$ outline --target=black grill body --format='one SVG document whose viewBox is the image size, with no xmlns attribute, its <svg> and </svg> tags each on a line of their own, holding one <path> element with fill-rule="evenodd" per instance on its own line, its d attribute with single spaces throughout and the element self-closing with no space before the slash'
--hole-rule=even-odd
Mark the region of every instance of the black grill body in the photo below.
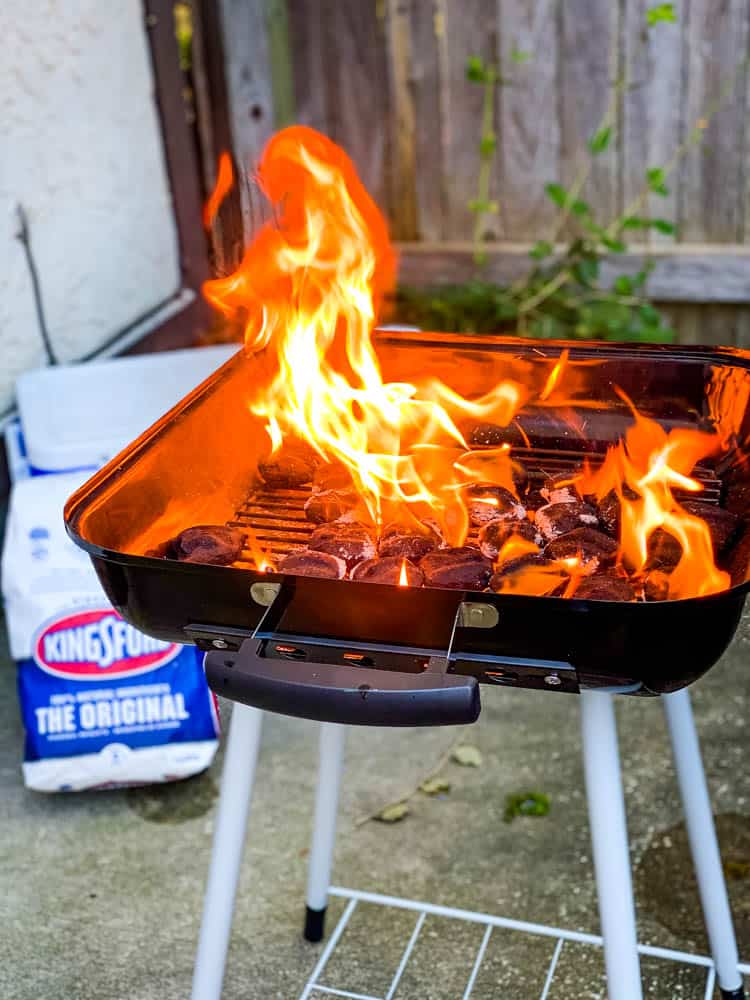
<svg viewBox="0 0 750 1000">
<path fill-rule="evenodd" d="M 236 668 L 242 659 L 279 662 L 279 676 L 313 668 L 389 671 L 416 677 L 442 658 L 444 674 L 491 684 L 571 692 L 590 686 L 644 695 L 670 692 L 691 683 L 714 664 L 733 637 L 745 599 L 747 579 L 717 595 L 656 603 L 628 603 L 395 587 L 259 573 L 250 564 L 224 568 L 145 557 L 147 549 L 195 523 L 250 523 L 276 555 L 303 543 L 309 528 L 301 511 L 302 494 L 264 495 L 255 471 L 267 438 L 245 404 L 264 369 L 264 359 L 240 353 L 85 484 L 66 505 L 66 525 L 73 540 L 89 552 L 108 597 L 126 620 L 150 635 L 173 641 L 191 641 L 210 651 L 209 674 L 218 690 L 239 684 Z M 700 469 L 706 498 L 718 502 L 721 491 L 750 477 L 740 457 L 749 438 L 750 417 L 739 409 L 750 385 L 750 356 L 736 350 L 630 345 L 593 345 L 389 332 L 376 338 L 385 378 L 407 380 L 411 371 L 428 370 L 465 395 L 486 391 L 498 378 L 507 376 L 540 384 L 564 349 L 570 351 L 569 398 L 561 415 L 552 409 L 522 412 L 515 444 L 527 465 L 552 473 L 586 455 L 596 463 L 633 420 L 616 389 L 622 389 L 640 409 L 667 428 L 715 426 L 718 405 L 733 408 L 736 450 L 722 457 L 721 467 Z M 494 608 L 480 628 L 465 610 L 468 604 Z M 253 584 L 275 584 L 278 598 L 258 600 Z"/>
</svg>

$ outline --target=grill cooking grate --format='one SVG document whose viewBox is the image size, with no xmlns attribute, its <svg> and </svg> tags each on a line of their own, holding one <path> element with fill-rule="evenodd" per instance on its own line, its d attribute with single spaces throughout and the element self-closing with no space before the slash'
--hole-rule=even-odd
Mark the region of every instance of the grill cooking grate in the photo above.
<svg viewBox="0 0 750 1000">
<path fill-rule="evenodd" d="M 228 525 L 251 531 L 261 548 L 276 562 L 289 553 L 305 547 L 316 525 L 307 520 L 303 506 L 311 494 L 309 487 L 295 489 L 274 489 L 260 488 L 249 495 Z M 583 461 L 584 455 L 578 452 L 550 451 L 523 449 L 514 449 L 513 454 L 523 465 L 529 477 L 531 487 L 538 486 L 548 477 L 560 475 L 573 470 Z M 692 474 L 703 484 L 704 488 L 700 494 L 691 494 L 692 498 L 718 504 L 721 494 L 722 482 L 708 466 L 698 466 Z M 250 551 L 246 551 L 236 566 L 254 569 L 255 564 Z M 603 457 L 589 454 L 585 458 L 592 464 L 602 463 Z M 471 528 L 468 542 L 476 538 L 476 529 Z M 687 499 L 688 495 L 683 493 L 682 498 Z"/>
</svg>

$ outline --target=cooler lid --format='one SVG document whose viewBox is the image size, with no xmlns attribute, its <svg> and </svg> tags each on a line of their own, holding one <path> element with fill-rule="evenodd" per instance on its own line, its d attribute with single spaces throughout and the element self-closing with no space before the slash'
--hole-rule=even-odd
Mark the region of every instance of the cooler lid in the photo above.
<svg viewBox="0 0 750 1000">
<path fill-rule="evenodd" d="M 115 455 L 235 353 L 239 345 L 231 344 L 133 356 L 38 369 L 21 375 L 16 383 L 17 399 L 28 459 L 33 472 L 51 472 L 98 467 Z"/>
</svg>

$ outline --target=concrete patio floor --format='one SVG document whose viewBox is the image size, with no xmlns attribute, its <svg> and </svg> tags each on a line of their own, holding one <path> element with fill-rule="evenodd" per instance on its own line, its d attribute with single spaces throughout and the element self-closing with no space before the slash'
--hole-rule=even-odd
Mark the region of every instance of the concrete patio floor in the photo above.
<svg viewBox="0 0 750 1000">
<path fill-rule="evenodd" d="M 203 776 L 174 786 L 51 797 L 24 790 L 19 769 L 22 742 L 12 665 L 4 648 L 0 653 L 0 915 L 0 998 L 11 1000 L 182 1000 L 189 995 L 191 971 L 209 855 L 221 759 Z M 493 689 L 484 692 L 481 722 L 464 735 L 484 756 L 478 769 L 448 763 L 442 773 L 452 786 L 444 797 L 413 796 L 410 815 L 393 825 L 355 821 L 414 788 L 456 738 L 454 730 L 350 730 L 334 874 L 338 884 L 598 933 L 598 922 L 583 788 L 577 699 L 571 696 Z M 300 932 L 316 767 L 317 731 L 313 724 L 272 716 L 266 722 L 224 993 L 227 1000 L 266 1000 L 298 997 L 322 949 L 302 942 Z M 706 949 L 660 702 L 622 698 L 618 711 L 641 941 L 690 951 Z M 750 958 L 750 773 L 746 767 L 750 680 L 750 618 L 746 617 L 731 648 L 717 667 L 693 688 L 694 704 L 725 855 L 733 876 L 730 887 L 743 958 Z M 414 923 L 414 915 L 361 905 L 323 976 L 324 984 L 383 996 Z M 429 917 L 395 996 L 400 1000 L 453 1000 L 462 996 L 483 928 Z M 551 941 L 495 931 L 472 996 L 479 999 L 538 997 L 552 949 Z M 601 952 L 566 944 L 548 1000 L 605 997 Z M 642 963 L 647 997 L 702 999 L 705 974 L 651 960 Z M 524 789 L 544 791 L 552 802 L 549 816 L 503 822 L 505 795 Z M 344 903 L 333 900 L 330 914 L 335 920 Z"/>
</svg>

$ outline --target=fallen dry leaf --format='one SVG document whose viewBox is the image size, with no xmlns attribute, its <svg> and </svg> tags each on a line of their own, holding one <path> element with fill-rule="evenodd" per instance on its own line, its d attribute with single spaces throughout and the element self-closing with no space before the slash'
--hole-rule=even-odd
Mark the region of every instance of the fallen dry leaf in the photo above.
<svg viewBox="0 0 750 1000">
<path fill-rule="evenodd" d="M 482 764 L 482 755 L 479 749 L 472 745 L 458 745 L 452 752 L 452 759 L 457 763 L 463 766 L 478 767 Z"/>
<path fill-rule="evenodd" d="M 377 820 L 386 823 L 394 823 L 403 819 L 410 811 L 407 802 L 399 802 L 386 806 L 373 817 Z"/>
<path fill-rule="evenodd" d="M 450 782 L 442 778 L 436 777 L 424 781 L 419 785 L 419 790 L 427 795 L 434 796 L 443 793 L 449 792 L 451 787 Z"/>
</svg>

